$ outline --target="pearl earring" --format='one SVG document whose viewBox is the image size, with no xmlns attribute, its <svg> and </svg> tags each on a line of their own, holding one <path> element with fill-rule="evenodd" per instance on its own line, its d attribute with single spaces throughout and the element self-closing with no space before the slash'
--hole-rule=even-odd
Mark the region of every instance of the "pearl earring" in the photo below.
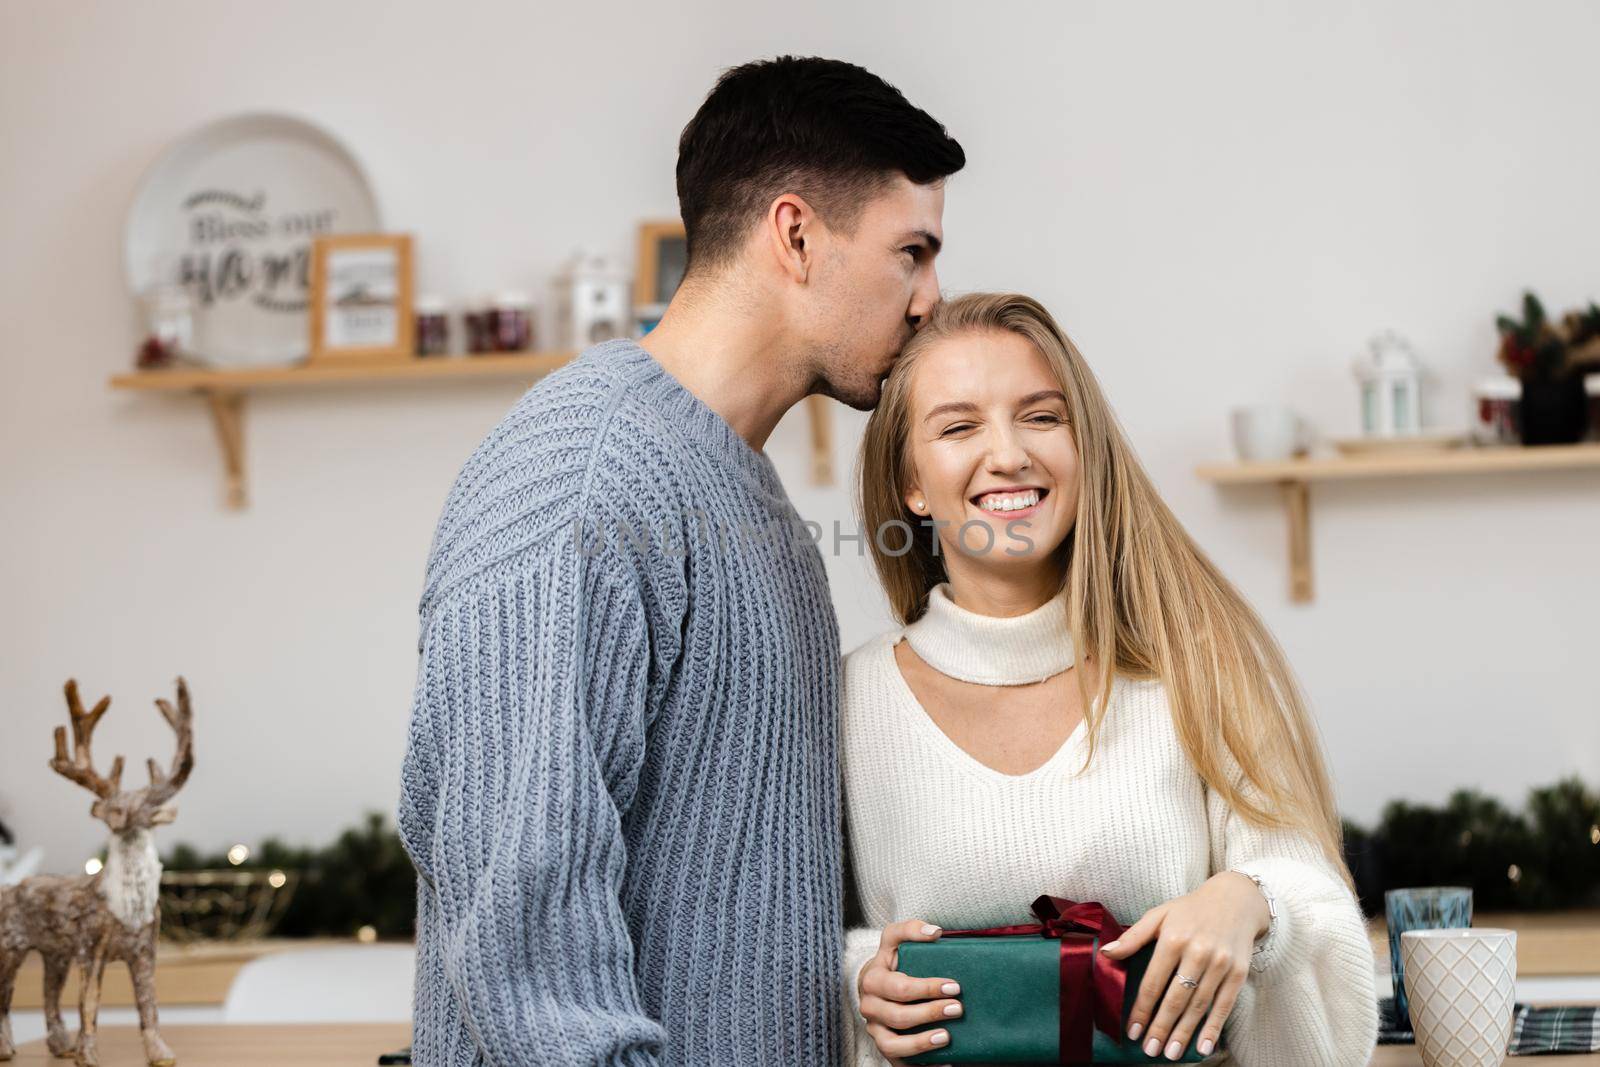
<svg viewBox="0 0 1600 1067">
<path fill-rule="evenodd" d="M 915 505 L 915 510 L 920 512 L 925 506 L 924 501 L 918 500 Z"/>
</svg>

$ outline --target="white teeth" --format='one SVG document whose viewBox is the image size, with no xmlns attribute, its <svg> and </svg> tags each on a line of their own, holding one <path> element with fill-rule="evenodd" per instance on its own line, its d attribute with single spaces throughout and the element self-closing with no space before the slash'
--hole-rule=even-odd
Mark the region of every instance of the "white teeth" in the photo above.
<svg viewBox="0 0 1600 1067">
<path fill-rule="evenodd" d="M 980 498 L 978 505 L 981 509 L 992 512 L 1004 512 L 1025 509 L 1038 503 L 1040 498 L 1038 491 L 1032 490 L 1021 493 L 1007 494 L 992 494 Z"/>
</svg>

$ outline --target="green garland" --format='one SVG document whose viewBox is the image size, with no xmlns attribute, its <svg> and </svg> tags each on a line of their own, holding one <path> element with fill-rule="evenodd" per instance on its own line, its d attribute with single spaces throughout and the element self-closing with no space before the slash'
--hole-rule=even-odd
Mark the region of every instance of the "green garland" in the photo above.
<svg viewBox="0 0 1600 1067">
<path fill-rule="evenodd" d="M 1390 888 L 1437 885 L 1459 885 L 1473 888 L 1475 911 L 1539 911 L 1600 907 L 1600 795 L 1587 789 L 1580 779 L 1572 776 L 1551 786 L 1532 790 L 1524 813 L 1513 812 L 1497 801 L 1474 790 L 1459 790 L 1440 808 L 1394 801 L 1387 806 L 1376 829 L 1369 831 L 1345 821 L 1345 852 L 1365 911 L 1370 915 L 1383 913 L 1383 893 Z"/>
<path fill-rule="evenodd" d="M 1381 914 L 1386 889 L 1422 885 L 1460 885 L 1473 887 L 1475 909 L 1529 911 L 1600 907 L 1600 797 L 1575 776 L 1531 792 L 1525 813 L 1514 813 L 1492 798 L 1471 790 L 1456 791 L 1442 808 L 1391 801 L 1373 831 L 1345 821 L 1345 851 L 1366 913 Z M 368 925 L 382 938 L 411 938 L 415 931 L 416 873 L 396 834 L 382 814 L 370 813 L 362 824 L 321 849 L 291 847 L 276 839 L 268 839 L 240 865 L 231 864 L 225 852 L 206 855 L 179 843 L 163 862 L 167 870 L 232 869 L 297 871 L 301 882 L 272 932 L 279 937 L 349 937 Z"/>
</svg>

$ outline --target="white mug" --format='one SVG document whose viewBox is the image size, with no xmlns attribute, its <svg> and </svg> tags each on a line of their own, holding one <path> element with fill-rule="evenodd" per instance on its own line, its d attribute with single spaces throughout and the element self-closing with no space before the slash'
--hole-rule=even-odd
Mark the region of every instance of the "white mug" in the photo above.
<svg viewBox="0 0 1600 1067">
<path fill-rule="evenodd" d="M 1241 459 L 1248 462 L 1265 462 L 1286 460 L 1309 450 L 1309 431 L 1302 419 L 1290 409 L 1282 406 L 1255 406 L 1235 409 L 1232 413 L 1232 427 L 1235 447 Z"/>
<path fill-rule="evenodd" d="M 1405 983 L 1418 1050 L 1425 1067 L 1498 1067 L 1504 1062 L 1512 1034 L 1517 963 L 1515 932 L 1500 928 L 1406 930 L 1401 936 L 1401 952 L 1405 970 Z"/>
</svg>

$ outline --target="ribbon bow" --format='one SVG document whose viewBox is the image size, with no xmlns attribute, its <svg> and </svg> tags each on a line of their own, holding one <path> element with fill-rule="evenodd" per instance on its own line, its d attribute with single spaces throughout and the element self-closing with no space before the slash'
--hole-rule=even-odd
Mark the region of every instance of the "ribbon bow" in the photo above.
<svg viewBox="0 0 1600 1067">
<path fill-rule="evenodd" d="M 1124 929 L 1100 902 L 1076 902 L 1043 894 L 1031 904 L 1039 923 L 970 930 L 947 930 L 943 937 L 1037 935 L 1060 941 L 1060 1024 L 1059 1057 L 1061 1064 L 1092 1062 L 1094 1028 L 1120 1040 L 1126 981 L 1124 963 L 1102 956 L 1097 947 L 1120 938 Z"/>
</svg>

